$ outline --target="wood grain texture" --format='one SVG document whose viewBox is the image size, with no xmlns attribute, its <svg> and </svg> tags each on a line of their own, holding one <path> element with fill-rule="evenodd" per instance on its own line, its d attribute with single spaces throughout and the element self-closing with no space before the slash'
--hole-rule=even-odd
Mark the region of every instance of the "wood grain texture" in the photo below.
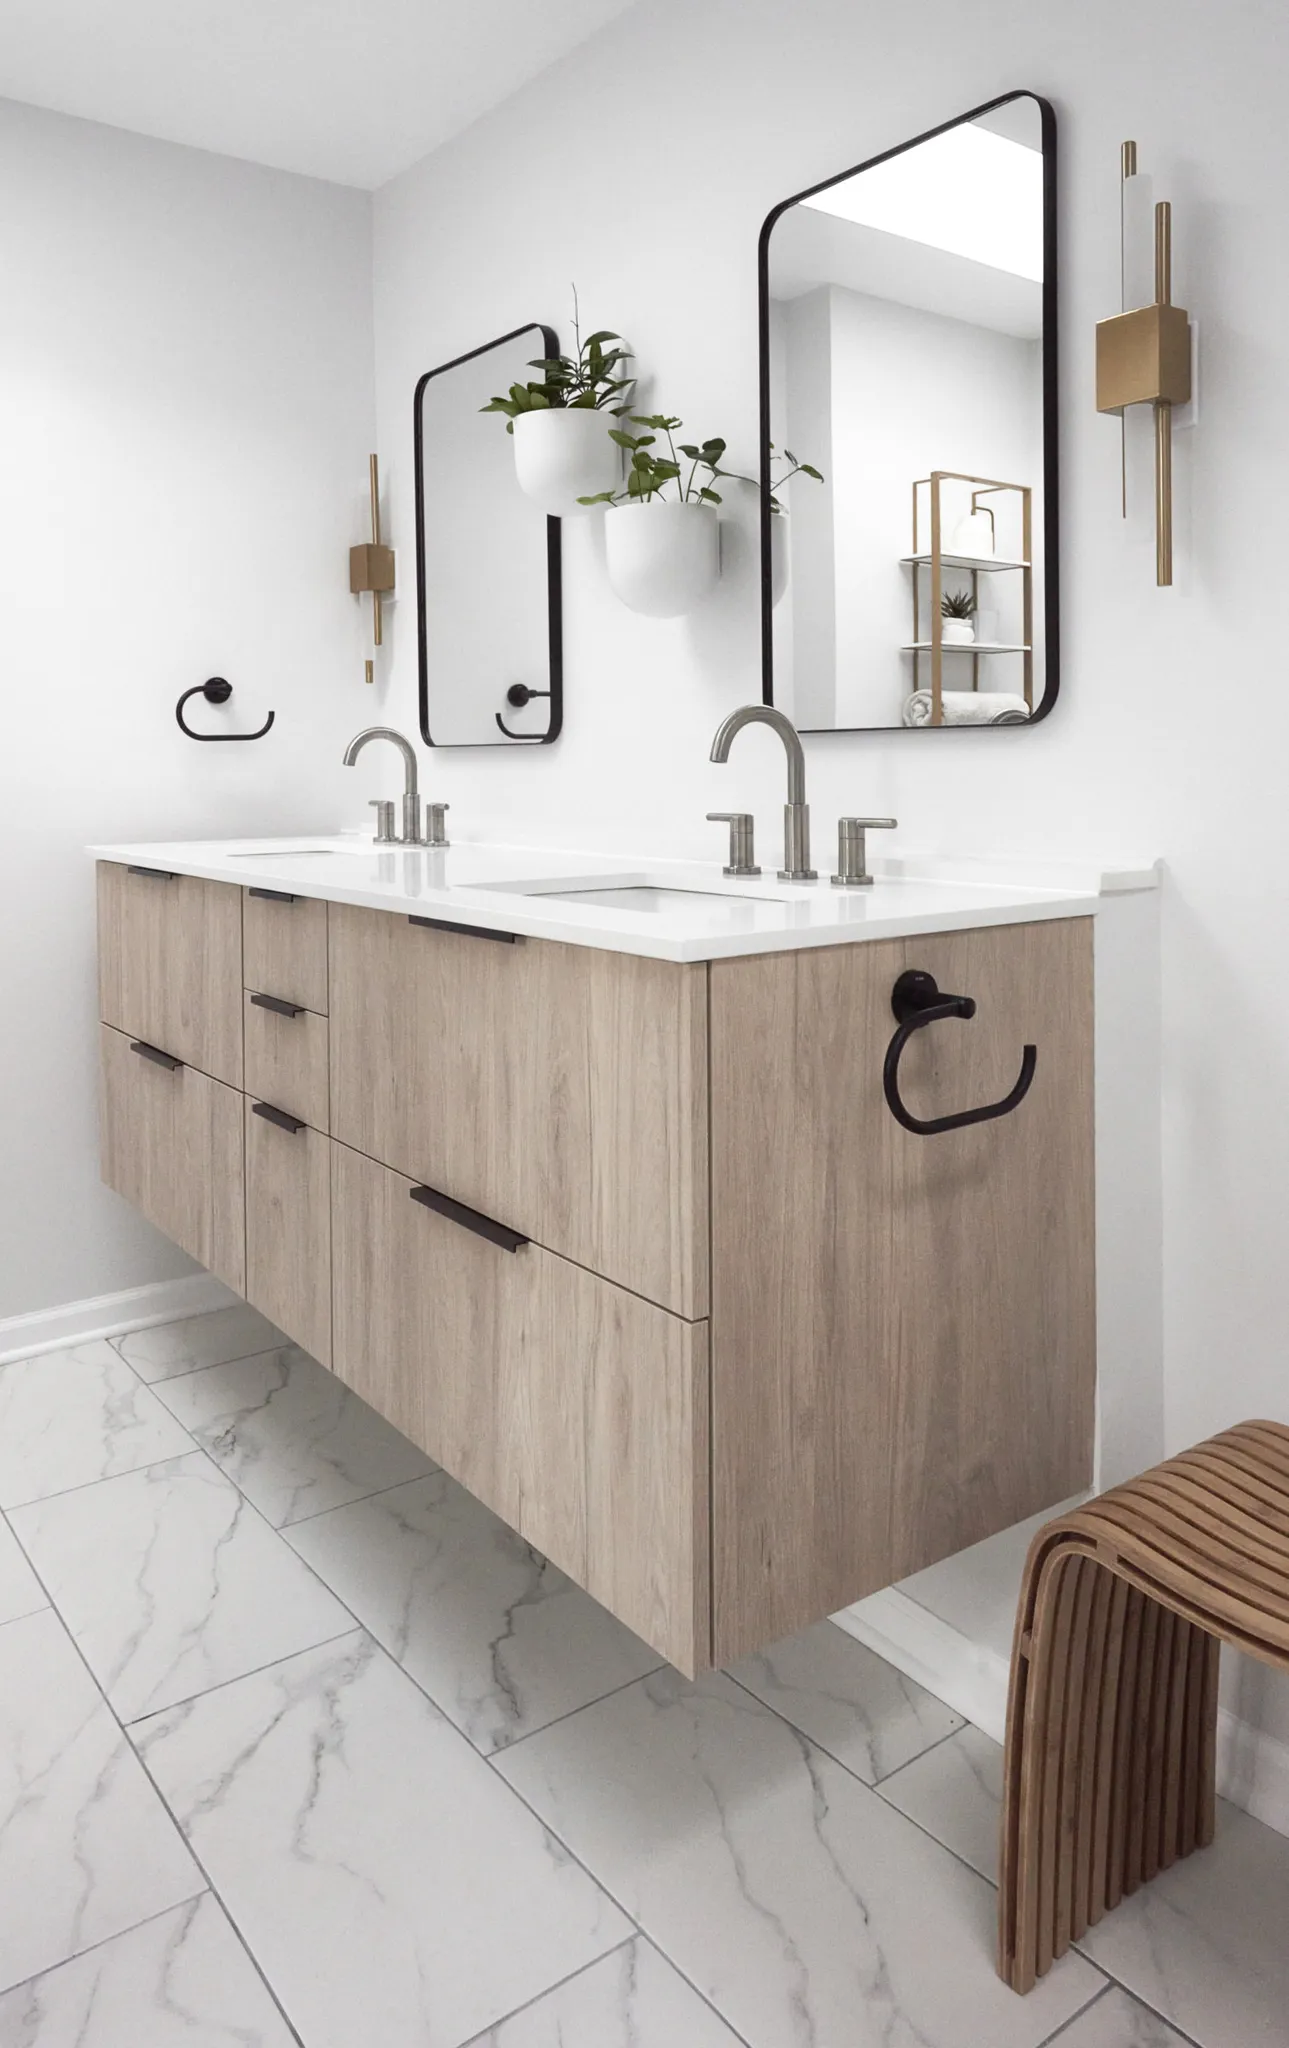
<svg viewBox="0 0 1289 2048">
<path fill-rule="evenodd" d="M 242 1087 L 242 968 L 241 891 L 235 886 L 180 876 L 164 879 L 131 873 L 126 866 L 100 861 L 97 871 L 98 889 L 100 1017 L 107 1024 L 146 1041 L 237 1089 Z"/>
<path fill-rule="evenodd" d="M 268 1102 L 301 1119 L 321 1133 L 329 1130 L 328 1018 L 305 1009 L 291 1018 L 255 1005 L 249 991 L 245 996 L 244 1026 L 245 1093 Z"/>
<path fill-rule="evenodd" d="M 308 1010 L 326 1014 L 328 999 L 328 904 L 320 899 L 296 898 L 288 903 L 253 895 L 248 888 L 243 894 L 244 986 L 300 1004 Z"/>
<path fill-rule="evenodd" d="M 331 905 L 331 1130 L 342 1141 L 522 1231 L 546 1247 L 693 1320 L 707 1313 L 707 1158 L 706 969 L 539 941 L 505 944 L 411 925 L 404 916 Z"/>
<path fill-rule="evenodd" d="M 242 1095 L 188 1065 L 172 1072 L 132 1052 L 129 1037 L 106 1025 L 101 1027 L 100 1148 L 101 1178 L 203 1266 L 238 1292 L 244 1292 L 245 1262 Z"/>
<path fill-rule="evenodd" d="M 315 1359 L 328 1366 L 331 1359 L 330 1151 L 327 1136 L 309 1127 L 293 1134 L 256 1115 L 249 1097 L 245 1106 L 246 1213 L 246 1298 Z"/>
<path fill-rule="evenodd" d="M 691 1675 L 709 1662 L 709 1587 L 707 1551 L 707 1325 L 682 1320 L 533 1244 L 511 1254 L 409 1199 L 412 1182 L 339 1144 L 332 1144 L 334 1371 L 536 1547 L 679 1668 Z"/>
<path fill-rule="evenodd" d="M 726 1662 L 1065 1498 L 1090 1480 L 1095 1369 L 1091 925 L 1084 918 L 712 963 L 711 973 L 714 1628 L 716 1662 Z M 1037 1075 L 1026 1101 L 1008 1118 L 929 1138 L 904 1131 L 882 1097 L 882 1061 L 894 1030 L 890 991 L 904 968 L 928 969 L 946 991 L 976 998 L 977 1018 L 929 1026 L 908 1045 L 900 1075 L 905 1101 L 924 1118 L 998 1099 L 1014 1085 L 1024 1041 L 1038 1045 Z"/>
</svg>

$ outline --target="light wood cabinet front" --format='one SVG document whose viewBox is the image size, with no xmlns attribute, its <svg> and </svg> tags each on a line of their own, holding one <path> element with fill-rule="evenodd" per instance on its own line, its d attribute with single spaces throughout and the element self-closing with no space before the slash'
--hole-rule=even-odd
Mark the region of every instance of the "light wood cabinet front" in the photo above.
<svg viewBox="0 0 1289 2048">
<path fill-rule="evenodd" d="M 1090 1482 L 1095 1372 L 1091 921 L 1083 918 L 714 963 L 711 974 L 713 1123 L 713 1478 L 715 1661 L 737 1657 L 1063 1499 Z M 1004 1098 L 1017 1078 L 1024 1042 L 1037 1045 L 1037 1074 L 1027 1098 L 1007 1117 L 927 1138 L 904 1130 L 888 1110 L 881 1085 L 895 978 L 908 967 L 929 970 L 944 991 L 976 998 L 976 1018 L 940 1022 L 914 1034 L 900 1065 L 901 1092 L 914 1114 L 928 1119 Z"/>
<path fill-rule="evenodd" d="M 244 1030 L 245 1087 L 248 1095 L 266 1100 L 323 1132 L 329 1130 L 328 1018 L 293 1005 L 270 1007 L 268 998 L 248 991 L 245 999 Z"/>
<path fill-rule="evenodd" d="M 283 892 L 251 887 L 244 891 L 243 910 L 244 974 L 246 988 L 281 997 L 319 1014 L 327 1012 L 327 955 L 328 903 Z"/>
<path fill-rule="evenodd" d="M 412 1181 L 336 1143 L 333 1162 L 334 1370 L 514 1528 L 682 1670 L 692 1673 L 709 1661 L 707 1473 L 707 1324 L 684 1321 L 534 1244 L 508 1251 L 412 1200 Z"/>
<path fill-rule="evenodd" d="M 293 1132 L 260 1113 L 253 1098 L 245 1101 L 246 1219 L 246 1299 L 324 1366 L 331 1362 L 331 1249 L 329 1140 L 308 1125 Z"/>
<path fill-rule="evenodd" d="M 240 889 L 230 885 L 103 862 L 98 865 L 100 1016 L 105 1023 L 155 1045 L 236 1089 L 242 1087 L 242 930 Z"/>
<path fill-rule="evenodd" d="M 245 1289 L 242 1095 L 188 1065 L 169 1066 L 132 1048 L 131 1038 L 106 1025 L 100 1028 L 101 1052 L 100 1150 L 102 1179 L 213 1274 L 241 1293 Z"/>
<path fill-rule="evenodd" d="M 465 1204 L 513 1224 L 544 1246 L 690 1319 L 707 1314 L 707 1172 L 706 969 L 536 940 L 509 943 L 416 925 L 402 916 L 332 904 L 330 917 L 332 1135 L 411 1176 L 421 1176 Z"/>
</svg>

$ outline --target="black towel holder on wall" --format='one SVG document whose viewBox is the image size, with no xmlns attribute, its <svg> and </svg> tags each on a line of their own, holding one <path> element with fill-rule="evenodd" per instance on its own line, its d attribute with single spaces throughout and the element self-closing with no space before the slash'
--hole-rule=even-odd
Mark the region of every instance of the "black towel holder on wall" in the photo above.
<svg viewBox="0 0 1289 2048">
<path fill-rule="evenodd" d="M 1037 1060 L 1036 1046 L 1024 1044 L 1020 1075 L 1010 1093 L 998 1102 L 934 1119 L 918 1119 L 907 1109 L 900 1095 L 898 1081 L 899 1058 L 914 1032 L 945 1019 L 971 1020 L 978 1008 L 973 998 L 941 993 L 933 974 L 911 968 L 898 977 L 892 990 L 891 1007 L 899 1025 L 888 1046 L 883 1069 L 884 1093 L 892 1114 L 903 1127 L 917 1135 L 933 1135 L 1000 1118 L 1017 1108 L 1028 1092 L 1034 1078 Z"/>
<path fill-rule="evenodd" d="M 264 724 L 257 731 L 241 733 L 206 734 L 195 731 L 185 722 L 184 707 L 191 698 L 201 694 L 210 704 L 224 704 L 232 697 L 232 686 L 224 677 L 212 677 L 203 683 L 184 692 L 176 704 L 175 715 L 180 728 L 189 739 L 206 743 L 232 743 L 256 740 L 268 733 L 274 723 L 275 713 L 270 711 Z"/>
<path fill-rule="evenodd" d="M 533 700 L 551 697 L 551 690 L 535 690 L 524 684 L 511 684 L 506 693 L 507 705 L 522 708 Z M 506 737 L 515 740 L 546 743 L 551 734 L 526 734 L 513 731 L 498 712 L 495 716 L 497 726 Z"/>
</svg>

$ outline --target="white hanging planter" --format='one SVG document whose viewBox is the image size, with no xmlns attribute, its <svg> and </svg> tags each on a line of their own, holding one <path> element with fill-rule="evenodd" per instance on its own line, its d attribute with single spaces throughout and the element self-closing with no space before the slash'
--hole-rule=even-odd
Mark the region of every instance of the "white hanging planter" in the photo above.
<svg viewBox="0 0 1289 2048">
<path fill-rule="evenodd" d="M 696 501 L 656 501 L 612 508 L 606 521 L 606 556 L 610 584 L 621 602 L 640 614 L 657 617 L 675 617 L 690 612 L 713 590 L 720 576 L 719 528 L 716 507 Z"/>
<path fill-rule="evenodd" d="M 562 517 L 587 511 L 578 499 L 617 488 L 621 475 L 620 447 L 610 439 L 611 414 L 588 408 L 554 408 L 518 414 L 512 423 L 516 474 L 520 488 L 550 516 Z"/>
<path fill-rule="evenodd" d="M 943 617 L 941 623 L 941 634 L 942 644 L 946 646 L 970 646 L 975 644 L 975 633 L 973 620 Z"/>
<path fill-rule="evenodd" d="M 777 607 L 787 593 L 790 574 L 790 540 L 787 516 L 783 514 L 772 514 L 770 520 L 771 552 L 771 588 L 772 606 Z"/>
</svg>

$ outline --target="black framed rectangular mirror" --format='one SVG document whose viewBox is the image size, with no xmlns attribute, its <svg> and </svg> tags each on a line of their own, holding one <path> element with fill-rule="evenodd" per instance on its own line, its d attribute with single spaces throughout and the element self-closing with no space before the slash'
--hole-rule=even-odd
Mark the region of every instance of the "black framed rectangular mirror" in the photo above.
<svg viewBox="0 0 1289 2048">
<path fill-rule="evenodd" d="M 805 732 L 1030 725 L 1051 712 L 1059 688 L 1056 127 L 1052 106 L 1030 92 L 1012 92 L 781 203 L 768 216 L 760 237 L 761 567 L 763 694 Z"/>
<path fill-rule="evenodd" d="M 531 377 L 530 360 L 559 353 L 555 332 L 533 322 L 429 371 L 417 383 L 414 399 L 414 458 L 420 717 L 423 740 L 433 746 L 533 745 L 554 742 L 562 726 L 561 521 L 542 512 L 517 486 L 511 439 L 498 416 L 480 411 L 493 395 Z"/>
</svg>

